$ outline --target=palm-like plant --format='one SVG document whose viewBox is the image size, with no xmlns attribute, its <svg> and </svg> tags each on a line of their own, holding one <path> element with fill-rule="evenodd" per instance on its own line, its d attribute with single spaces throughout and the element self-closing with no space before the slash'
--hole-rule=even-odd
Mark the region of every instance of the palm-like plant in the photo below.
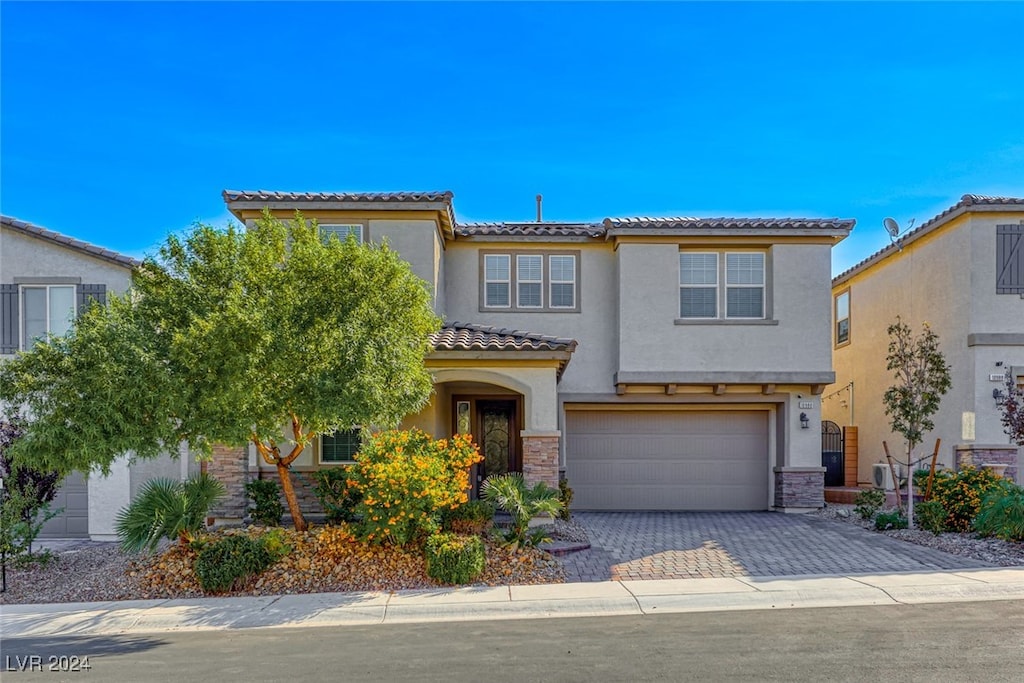
<svg viewBox="0 0 1024 683">
<path fill-rule="evenodd" d="M 480 490 L 484 499 L 509 513 L 512 519 L 512 526 L 503 534 L 506 541 L 512 544 L 535 545 L 548 539 L 544 529 L 536 529 L 531 532 L 528 525 L 534 516 L 548 516 L 552 521 L 562 508 L 558 490 L 540 482 L 528 488 L 521 473 L 508 473 L 489 477 L 484 482 Z"/>
<path fill-rule="evenodd" d="M 224 484 L 204 473 L 197 476 L 183 482 L 165 478 L 158 478 L 148 481 L 135 499 L 118 513 L 115 529 L 125 552 L 155 551 L 161 539 L 177 540 L 183 544 L 191 542 L 202 528 L 210 507 L 225 494 Z"/>
</svg>

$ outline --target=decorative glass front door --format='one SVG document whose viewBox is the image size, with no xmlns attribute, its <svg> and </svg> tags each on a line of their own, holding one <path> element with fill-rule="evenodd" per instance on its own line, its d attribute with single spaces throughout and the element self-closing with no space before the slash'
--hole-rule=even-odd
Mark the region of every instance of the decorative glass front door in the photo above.
<svg viewBox="0 0 1024 683">
<path fill-rule="evenodd" d="M 475 466 L 474 487 L 476 495 L 479 496 L 479 487 L 487 477 L 521 470 L 517 447 L 517 402 L 513 400 L 477 400 L 476 405 L 476 417 L 474 435 L 484 460 Z"/>
</svg>

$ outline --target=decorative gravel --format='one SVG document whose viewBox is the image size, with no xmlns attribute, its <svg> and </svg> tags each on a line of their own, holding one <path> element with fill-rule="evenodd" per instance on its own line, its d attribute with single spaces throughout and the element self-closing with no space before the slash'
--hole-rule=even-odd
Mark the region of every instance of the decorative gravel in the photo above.
<svg viewBox="0 0 1024 683">
<path fill-rule="evenodd" d="M 1024 543 L 1015 543 L 993 538 L 983 538 L 973 533 L 943 533 L 938 535 L 922 530 L 899 530 L 875 531 L 873 521 L 861 519 L 854 511 L 854 505 L 828 503 L 825 508 L 812 514 L 848 523 L 907 542 L 925 546 L 959 556 L 968 557 L 999 566 L 1024 566 Z"/>
</svg>

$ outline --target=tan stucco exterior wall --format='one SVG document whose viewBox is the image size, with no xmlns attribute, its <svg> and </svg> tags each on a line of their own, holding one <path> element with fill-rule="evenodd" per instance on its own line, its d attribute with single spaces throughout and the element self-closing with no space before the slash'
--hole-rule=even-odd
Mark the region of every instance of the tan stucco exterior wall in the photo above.
<svg viewBox="0 0 1024 683">
<path fill-rule="evenodd" d="M 80 278 L 82 284 L 105 284 L 109 292 L 122 293 L 127 290 L 131 282 L 130 268 L 86 254 L 81 251 L 63 246 L 51 241 L 32 237 L 5 228 L 0 231 L 0 284 L 13 284 L 16 278 L 27 277 L 43 278 L 48 277 Z"/>
<path fill-rule="evenodd" d="M 917 450 L 930 453 L 937 437 L 942 440 L 939 462 L 952 467 L 954 447 L 957 443 L 1008 444 L 991 391 L 1002 383 L 989 380 L 989 374 L 1001 374 L 1007 366 L 1024 366 L 1024 346 L 969 346 L 968 334 L 1024 333 L 1024 299 L 1016 295 L 995 294 L 995 225 L 1020 221 L 1021 214 L 965 213 L 848 280 L 835 282 L 832 295 L 850 289 L 850 342 L 834 349 L 836 383 L 825 390 L 826 396 L 853 382 L 854 423 L 859 429 L 858 481 L 867 483 L 871 478 L 871 464 L 883 461 L 882 440 L 886 440 L 894 454 L 904 452 L 903 438 L 892 433 L 882 402 L 883 392 L 894 383 L 892 372 L 885 369 L 888 341 L 887 328 L 899 314 L 916 334 L 926 321 L 939 336 L 941 349 L 951 367 L 952 389 L 943 399 L 939 412 L 933 418 L 936 426 Z M 824 416 L 842 425 L 850 424 L 849 393 L 841 392 L 823 403 Z"/>
</svg>

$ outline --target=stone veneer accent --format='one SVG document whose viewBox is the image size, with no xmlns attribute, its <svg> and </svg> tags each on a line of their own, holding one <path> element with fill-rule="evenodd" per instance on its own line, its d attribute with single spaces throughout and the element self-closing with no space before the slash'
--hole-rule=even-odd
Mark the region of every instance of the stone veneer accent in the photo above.
<svg viewBox="0 0 1024 683">
<path fill-rule="evenodd" d="M 302 514 L 323 514 L 323 510 L 315 493 L 314 489 L 316 482 L 313 471 L 297 471 L 293 469 L 290 473 L 290 477 Z M 258 473 L 252 472 L 252 479 L 272 480 L 280 484 L 280 476 L 276 470 L 263 470 Z M 288 505 L 283 493 L 281 491 L 280 499 L 285 511 L 285 515 L 289 514 Z"/>
<path fill-rule="evenodd" d="M 558 461 L 560 436 L 522 436 L 523 458 L 523 473 L 525 481 L 531 485 L 540 482 L 557 489 L 559 481 L 559 472 Z"/>
<path fill-rule="evenodd" d="M 998 445 L 958 444 L 955 448 L 955 466 L 957 470 L 966 465 L 972 465 L 979 468 L 986 464 L 999 464 L 1008 465 L 1003 475 L 1018 483 L 1022 482 L 1018 476 L 1020 448 L 1013 445 Z"/>
<path fill-rule="evenodd" d="M 226 496 L 209 512 L 217 524 L 240 524 L 245 516 L 248 503 L 244 487 L 249 480 L 247 448 L 217 445 L 213 447 L 212 459 L 206 464 L 206 472 L 221 482 L 226 487 Z"/>
<path fill-rule="evenodd" d="M 774 507 L 778 510 L 824 508 L 824 467 L 774 467 L 775 489 Z"/>
</svg>

